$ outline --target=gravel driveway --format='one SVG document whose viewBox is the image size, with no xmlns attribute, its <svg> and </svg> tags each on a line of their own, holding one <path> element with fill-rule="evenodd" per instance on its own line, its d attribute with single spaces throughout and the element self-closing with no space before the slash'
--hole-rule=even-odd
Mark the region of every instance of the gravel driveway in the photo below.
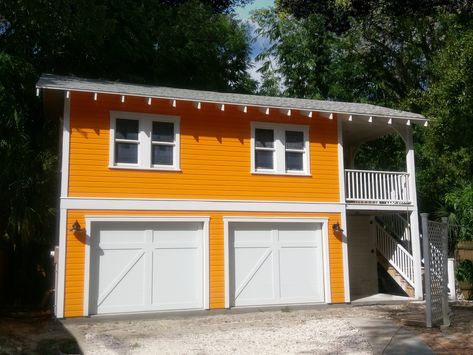
<svg viewBox="0 0 473 355">
<path fill-rule="evenodd" d="M 169 354 L 264 354 L 299 353 L 322 354 L 332 353 L 347 354 L 372 354 L 372 348 L 360 330 L 353 325 L 351 320 L 359 317 L 368 318 L 384 318 L 383 313 L 378 309 L 367 307 L 338 307 L 332 306 L 292 310 L 285 308 L 281 310 L 244 312 L 232 311 L 219 314 L 214 312 L 197 315 L 181 315 L 177 314 L 169 316 L 154 315 L 154 319 L 138 319 L 136 315 L 128 319 L 124 317 L 103 319 L 99 317 L 86 321 L 67 321 L 64 325 L 76 338 L 84 351 L 91 354 L 148 354 L 152 353 Z"/>
</svg>

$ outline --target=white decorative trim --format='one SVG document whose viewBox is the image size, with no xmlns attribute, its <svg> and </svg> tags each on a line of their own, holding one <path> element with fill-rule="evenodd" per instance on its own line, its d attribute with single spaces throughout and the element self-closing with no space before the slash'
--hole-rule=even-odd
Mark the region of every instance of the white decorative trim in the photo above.
<svg viewBox="0 0 473 355">
<path fill-rule="evenodd" d="M 415 164 L 414 147 L 412 133 L 412 127 L 406 127 L 404 132 L 404 138 L 406 146 L 406 166 L 409 176 L 410 198 L 414 206 L 410 215 L 411 242 L 412 244 L 412 253 L 414 261 L 414 284 L 415 298 L 418 300 L 423 300 L 422 267 L 422 255 L 421 250 L 419 220 L 418 213 L 417 200 L 416 181 Z"/>
<path fill-rule="evenodd" d="M 62 145 L 61 168 L 61 197 L 68 197 L 69 164 L 70 142 L 70 102 L 71 100 L 64 98 L 63 128 L 62 137 Z"/>
<path fill-rule="evenodd" d="M 259 211 L 278 212 L 317 212 L 332 213 L 343 212 L 345 208 L 344 204 L 336 203 L 315 203 L 293 202 L 251 201 L 237 200 L 239 201 L 219 200 L 175 200 L 153 199 L 99 198 L 65 198 L 61 200 L 61 208 L 74 209 L 113 210 L 177 210 L 200 211 L 248 211 L 255 212 Z"/>
<path fill-rule="evenodd" d="M 342 115 L 357 117 L 368 117 L 373 116 L 373 114 L 367 113 L 362 113 L 350 111 L 330 110 L 326 110 L 318 108 L 308 109 L 304 107 L 293 105 L 294 106 L 261 105 L 250 103 L 239 103 L 221 100 L 206 100 L 198 99 L 202 103 L 207 103 L 219 105 L 224 105 L 242 107 L 249 107 L 260 108 L 262 112 L 266 112 L 266 109 L 283 110 L 291 109 L 293 111 L 298 111 L 310 118 L 313 116 L 309 113 L 315 112 Z M 131 97 L 149 97 L 156 99 L 169 100 L 173 108 L 176 107 L 176 101 L 194 102 L 197 98 L 185 98 L 172 96 L 141 94 L 126 93 L 126 96 Z M 376 114 L 376 117 L 383 118 L 391 118 L 404 122 L 408 119 L 414 123 L 418 122 L 422 124 L 429 120 L 425 118 L 415 117 L 410 118 L 388 114 Z M 106 90 L 101 90 L 97 91 L 97 88 L 92 89 L 76 88 L 70 88 L 70 90 L 76 92 L 85 92 L 92 93 L 96 92 L 102 94 L 117 95 L 122 96 L 121 92 Z M 46 85 L 36 86 L 37 88 L 62 91 L 66 90 L 64 87 L 46 84 Z"/>
<path fill-rule="evenodd" d="M 348 245 L 348 228 L 346 215 L 346 211 L 341 213 L 341 227 L 343 231 L 342 250 L 343 264 L 344 288 L 345 302 L 350 304 L 351 300 L 350 285 L 349 268 Z"/>
<path fill-rule="evenodd" d="M 322 232 L 323 254 L 324 258 L 323 262 L 324 268 L 324 280 L 325 302 L 331 304 L 332 302 L 331 281 L 330 277 L 331 273 L 329 247 L 328 227 L 329 228 L 328 218 L 314 219 L 316 220 L 320 220 L 322 224 Z"/>
<path fill-rule="evenodd" d="M 347 231 L 347 227 L 346 210 L 341 212 L 341 227 L 343 230 L 342 244 L 342 248 L 344 288 L 345 302 L 347 303 L 351 302 L 350 288 L 349 271 L 348 249 L 347 238 L 348 233 Z M 345 178 L 344 157 L 343 134 L 343 121 L 337 115 L 338 151 L 338 161 L 339 177 L 340 199 L 341 203 L 345 203 L 346 192 L 345 191 Z"/>
<path fill-rule="evenodd" d="M 229 223 L 262 222 L 285 223 L 313 223 L 322 224 L 322 250 L 324 270 L 324 295 L 325 303 L 331 303 L 330 263 L 329 256 L 328 223 L 328 218 L 282 217 L 283 218 L 275 217 L 261 217 L 233 216 L 231 217 L 223 216 L 224 226 L 224 273 L 225 283 L 224 287 L 225 293 L 225 308 L 230 308 L 230 284 L 229 280 L 230 276 L 230 255 L 229 251 L 230 247 L 229 242 Z"/>
<path fill-rule="evenodd" d="M 67 232 L 67 209 L 60 209 L 59 216 L 59 252 L 57 268 L 57 286 L 55 294 L 55 312 L 56 318 L 64 318 L 65 285 L 65 276 L 66 254 Z"/>
<path fill-rule="evenodd" d="M 67 209 L 60 208 L 59 217 L 59 254 L 57 268 L 57 278 L 55 294 L 55 314 L 57 318 L 64 318 L 65 286 L 65 274 L 66 254 L 67 232 Z M 64 97 L 63 126 L 62 131 L 61 167 L 61 179 L 60 194 L 61 198 L 66 198 L 68 195 L 69 171 L 70 136 L 70 100 L 65 92 Z M 62 199 L 60 203 L 62 205 Z"/>
<path fill-rule="evenodd" d="M 343 139 L 342 120 L 337 117 L 337 126 L 338 146 L 337 144 L 338 150 L 338 164 L 339 180 L 340 196 L 340 200 L 343 204 L 345 201 L 345 187 L 344 160 Z"/>
<path fill-rule="evenodd" d="M 253 174 L 288 175 L 303 176 L 310 176 L 310 150 L 309 129 L 309 125 L 272 123 L 266 122 L 255 121 L 251 123 L 251 139 L 250 143 L 251 149 L 251 168 L 250 172 Z M 268 129 L 273 130 L 274 136 L 273 159 L 273 169 L 256 169 L 255 164 L 255 152 L 256 148 L 255 139 L 255 129 Z M 302 132 L 304 141 L 303 160 L 303 171 L 287 171 L 285 155 L 286 151 L 285 140 L 285 132 L 289 130 Z"/>
<path fill-rule="evenodd" d="M 399 205 L 377 204 L 367 204 L 369 203 L 363 204 L 353 204 L 347 203 L 346 205 L 346 209 L 349 210 L 353 210 L 376 211 L 396 211 L 400 212 L 413 211 L 415 207 L 411 204 L 409 205 L 405 205 L 397 204 Z"/>
<path fill-rule="evenodd" d="M 142 113 L 123 111 L 110 111 L 110 127 L 109 150 L 109 168 L 119 168 L 145 170 L 155 170 L 180 171 L 180 117 L 167 115 Z M 120 118 L 123 119 L 137 120 L 139 123 L 137 144 L 138 150 L 137 164 L 121 163 L 115 163 L 115 138 L 116 120 Z M 173 165 L 153 165 L 152 162 L 152 122 L 169 122 L 174 124 L 174 142 L 169 145 L 173 145 Z"/>
<path fill-rule="evenodd" d="M 230 306 L 230 281 L 229 258 L 230 253 L 229 246 L 229 232 L 228 219 L 223 216 L 224 226 L 224 298 L 225 296 L 224 303 L 224 307 L 228 309 Z"/>
<path fill-rule="evenodd" d="M 210 309 L 210 292 L 209 269 L 210 256 L 209 253 L 209 227 L 210 217 L 206 216 L 203 217 L 187 216 L 155 217 L 133 216 L 85 216 L 86 224 L 86 237 L 85 256 L 84 279 L 84 291 L 83 295 L 84 299 L 83 308 L 83 316 L 89 316 L 90 286 L 90 243 L 92 228 L 92 223 L 103 222 L 199 222 L 203 224 L 202 228 L 203 238 L 203 250 L 202 254 L 203 262 L 203 309 Z"/>
</svg>

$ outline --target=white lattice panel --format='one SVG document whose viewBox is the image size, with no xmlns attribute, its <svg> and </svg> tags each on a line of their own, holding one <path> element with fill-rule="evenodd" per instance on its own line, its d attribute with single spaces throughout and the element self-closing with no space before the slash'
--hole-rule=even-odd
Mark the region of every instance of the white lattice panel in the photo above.
<svg viewBox="0 0 473 355">
<path fill-rule="evenodd" d="M 423 224 L 424 251 L 425 265 L 426 297 L 426 316 L 427 326 L 431 326 L 435 324 L 449 325 L 448 314 L 448 281 L 447 272 L 448 234 L 448 224 L 431 221 L 427 221 L 425 217 Z"/>
</svg>

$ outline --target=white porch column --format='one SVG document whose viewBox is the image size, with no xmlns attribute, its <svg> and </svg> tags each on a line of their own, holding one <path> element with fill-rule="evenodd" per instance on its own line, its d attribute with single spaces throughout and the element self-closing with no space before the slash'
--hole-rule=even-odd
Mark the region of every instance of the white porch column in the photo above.
<svg viewBox="0 0 473 355">
<path fill-rule="evenodd" d="M 346 213 L 345 196 L 345 177 L 344 156 L 343 133 L 342 127 L 343 123 L 341 119 L 337 115 L 338 141 L 338 165 L 339 175 L 340 197 L 340 202 L 345 205 L 341 214 L 341 221 L 343 232 L 342 247 L 343 263 L 344 285 L 345 303 L 351 303 L 350 286 L 349 269 L 347 236 L 348 230 Z"/>
<path fill-rule="evenodd" d="M 421 250 L 420 235 L 417 200 L 415 170 L 415 161 L 411 126 L 406 126 L 405 129 L 404 139 L 406 146 L 406 155 L 407 171 L 409 174 L 409 188 L 410 198 L 414 207 L 410 215 L 411 240 L 412 246 L 412 251 L 414 262 L 414 272 L 415 294 L 415 298 L 419 300 L 423 299 L 422 275 L 421 270 Z"/>
</svg>

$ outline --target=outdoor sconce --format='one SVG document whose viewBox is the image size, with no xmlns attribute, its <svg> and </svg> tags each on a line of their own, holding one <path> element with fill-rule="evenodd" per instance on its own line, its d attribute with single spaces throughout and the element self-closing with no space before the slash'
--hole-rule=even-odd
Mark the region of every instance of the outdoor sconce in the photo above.
<svg viewBox="0 0 473 355">
<path fill-rule="evenodd" d="M 338 222 L 332 225 L 333 232 L 334 231 L 336 233 L 344 232 L 343 231 L 343 229 L 341 228 L 339 223 Z"/>
<path fill-rule="evenodd" d="M 75 234 L 74 235 L 78 234 L 84 231 L 83 230 L 81 227 L 80 223 L 77 220 L 73 223 L 71 231 Z"/>
</svg>

